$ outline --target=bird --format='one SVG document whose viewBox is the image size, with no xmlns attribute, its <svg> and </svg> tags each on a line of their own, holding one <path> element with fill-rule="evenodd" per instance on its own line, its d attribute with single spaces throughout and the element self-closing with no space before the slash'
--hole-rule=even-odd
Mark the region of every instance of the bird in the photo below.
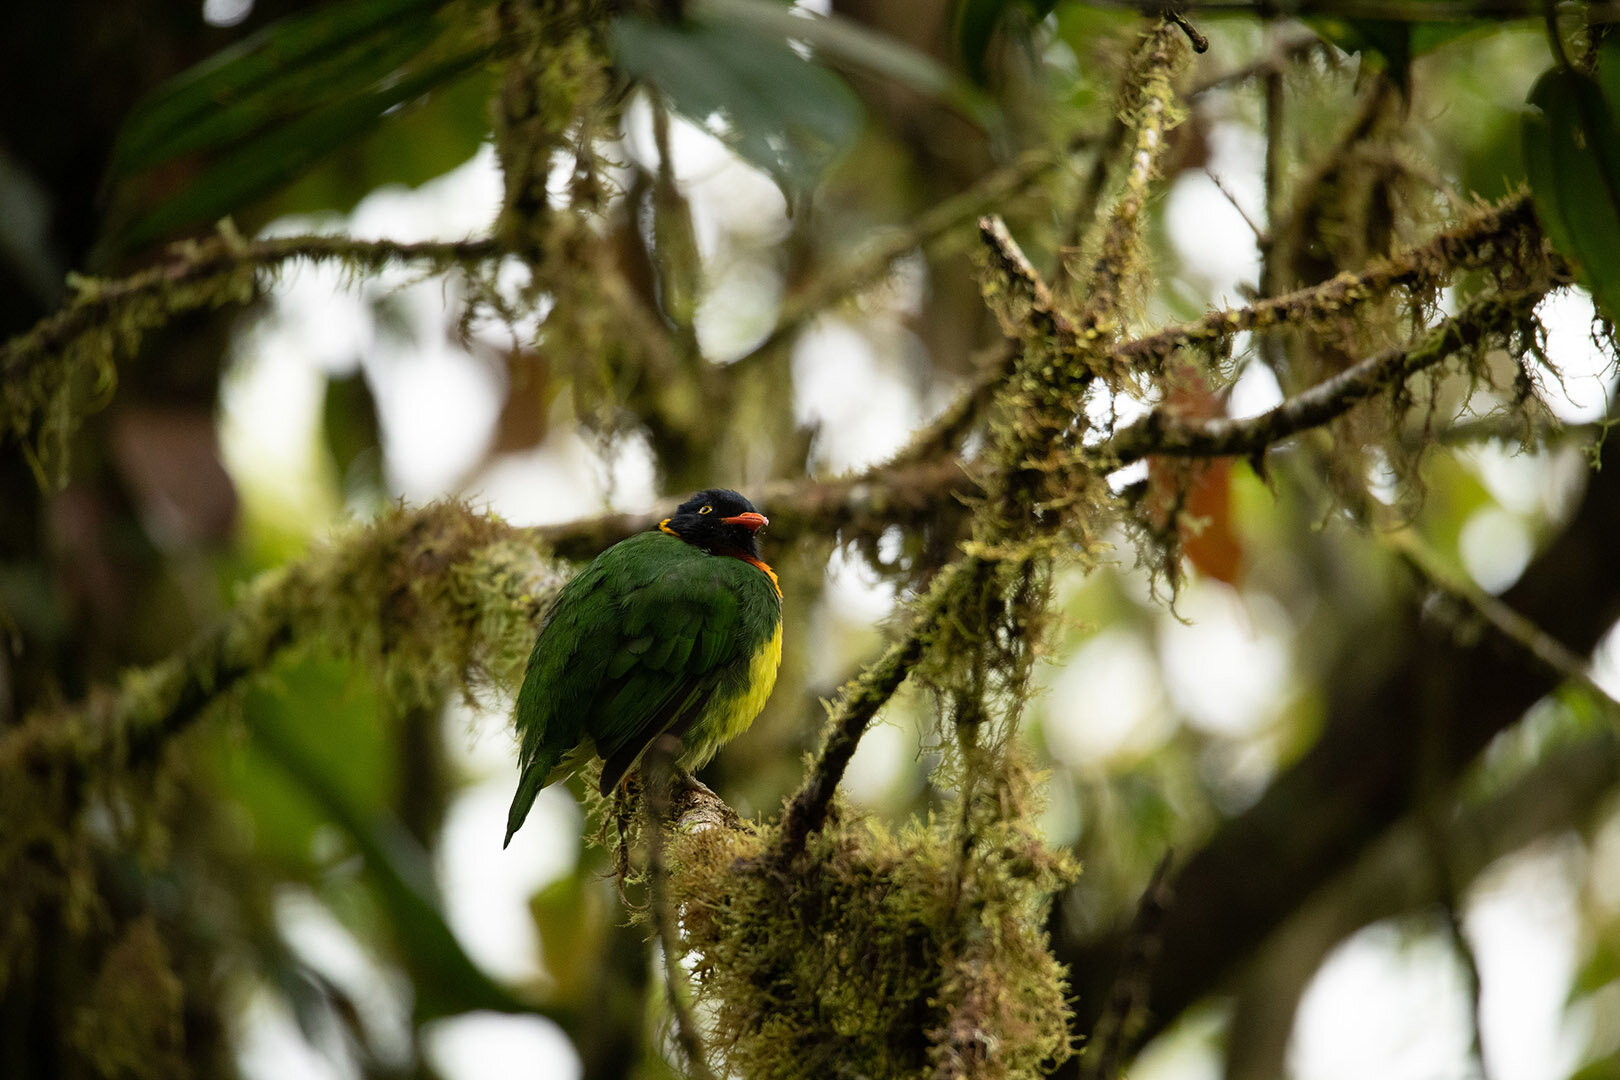
<svg viewBox="0 0 1620 1080">
<path fill-rule="evenodd" d="M 544 787 L 583 765 L 594 754 L 603 760 L 599 789 L 605 795 L 615 790 L 654 741 L 667 734 L 681 741 L 675 764 L 690 771 L 703 767 L 720 747 L 749 728 L 773 690 L 782 654 L 782 594 L 777 574 L 761 557 L 758 534 L 769 522 L 744 496 L 730 489 L 708 489 L 694 494 L 654 528 L 613 544 L 563 586 L 547 614 L 530 655 L 513 714 L 519 741 L 520 779 L 508 814 L 505 849 Z"/>
</svg>

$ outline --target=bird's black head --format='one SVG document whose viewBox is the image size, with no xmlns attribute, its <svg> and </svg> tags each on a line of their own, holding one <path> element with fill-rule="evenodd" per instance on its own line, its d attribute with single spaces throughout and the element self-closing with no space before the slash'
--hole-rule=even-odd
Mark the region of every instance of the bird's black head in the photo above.
<svg viewBox="0 0 1620 1080">
<path fill-rule="evenodd" d="M 710 553 L 760 558 L 760 551 L 756 533 L 769 522 L 747 499 L 735 491 L 724 489 L 710 489 L 698 493 L 679 506 L 674 515 L 660 523 L 660 529 Z"/>
</svg>

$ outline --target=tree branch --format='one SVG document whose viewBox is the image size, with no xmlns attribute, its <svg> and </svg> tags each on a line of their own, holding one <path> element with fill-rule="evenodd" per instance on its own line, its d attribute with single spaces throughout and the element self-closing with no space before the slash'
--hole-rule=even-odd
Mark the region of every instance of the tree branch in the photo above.
<svg viewBox="0 0 1620 1080">
<path fill-rule="evenodd" d="M 1123 466 L 1150 455 L 1187 457 L 1253 456 L 1302 431 L 1318 427 L 1349 411 L 1354 405 L 1494 335 L 1507 331 L 1528 315 L 1550 286 L 1506 296 L 1493 295 L 1476 301 L 1458 315 L 1443 321 L 1407 347 L 1390 349 L 1366 359 L 1252 418 L 1179 419 L 1164 409 L 1155 410 L 1086 453 L 1092 460 Z"/>
<path fill-rule="evenodd" d="M 425 262 L 441 269 L 460 263 L 495 258 L 500 252 L 493 239 L 479 238 L 456 241 L 401 242 L 383 239 L 365 240 L 343 236 L 303 235 L 246 242 L 234 235 L 220 235 L 198 242 L 174 245 L 157 264 L 118 279 L 75 278 L 76 295 L 65 306 L 0 348 L 0 372 L 8 379 L 38 355 L 62 349 L 70 339 L 109 319 L 119 306 L 144 298 L 158 298 L 187 286 L 240 272 L 273 269 L 291 261 L 341 261 L 360 269 L 376 270 L 391 262 Z"/>
<path fill-rule="evenodd" d="M 545 560 L 545 554 L 584 559 L 634 532 L 646 530 L 667 514 L 607 515 L 559 526 L 519 529 L 450 501 L 412 510 L 396 510 L 366 525 L 352 527 L 298 562 L 260 576 L 246 589 L 241 603 L 179 656 L 127 674 L 117 689 L 101 690 L 78 708 L 44 713 L 0 735 L 0 778 L 13 769 L 83 767 L 112 755 L 131 764 L 151 761 L 168 740 L 190 727 L 212 703 L 267 667 L 288 648 L 311 647 L 373 658 L 400 695 L 428 697 L 487 672 L 501 678 L 519 668 L 533 642 L 533 627 L 561 576 Z M 762 500 L 772 515 L 771 537 L 779 542 L 846 530 L 863 535 L 936 518 L 940 501 L 972 487 L 956 458 L 947 458 L 830 480 L 804 480 L 769 486 Z"/>
<path fill-rule="evenodd" d="M 782 817 L 780 855 L 787 861 L 801 854 L 809 835 L 824 824 L 834 793 L 863 734 L 878 710 L 889 700 L 924 654 L 929 636 L 953 593 L 987 570 L 988 562 L 969 555 L 941 571 L 918 606 L 904 635 L 890 645 L 881 657 L 843 688 L 828 724 L 828 735 L 807 779 L 788 804 Z"/>
<path fill-rule="evenodd" d="M 1587 661 L 1500 598 L 1486 592 L 1471 582 L 1465 582 L 1439 564 L 1432 554 L 1411 533 L 1403 532 L 1382 535 L 1384 543 L 1399 554 L 1411 569 L 1433 589 L 1464 605 L 1516 648 L 1524 661 L 1547 676 L 1579 686 L 1616 719 L 1620 719 L 1620 704 L 1593 679 Z"/>
<path fill-rule="evenodd" d="M 668 1002 L 675 1020 L 677 1038 L 696 1080 L 716 1080 L 709 1065 L 702 1037 L 684 991 L 685 977 L 680 965 L 680 934 L 676 914 L 669 895 L 669 870 L 665 854 L 664 832 L 671 814 L 670 790 L 674 775 L 674 761 L 681 748 L 678 736 L 666 734 L 657 739 L 645 759 L 643 774 L 646 811 L 648 875 L 651 913 L 655 930 L 661 944 Z"/>
<path fill-rule="evenodd" d="M 1554 685 L 1538 666 L 1503 661 L 1525 655 L 1492 629 L 1484 643 L 1436 627 L 1413 605 L 1367 643 L 1394 658 L 1385 681 L 1369 687 L 1361 665 L 1346 671 L 1344 688 L 1325 697 L 1331 706 L 1320 739 L 1276 779 L 1256 804 L 1218 829 L 1176 874 L 1174 886 L 1181 901 L 1167 915 L 1161 959 L 1153 973 L 1144 1041 L 1160 1031 L 1194 1002 L 1224 984 L 1255 955 L 1264 940 L 1396 822 L 1412 812 L 1420 795 L 1412 782 L 1413 764 L 1426 752 L 1436 755 L 1440 780 L 1454 780 L 1495 736 L 1518 721 L 1526 709 Z M 1575 518 L 1502 600 L 1579 655 L 1589 651 L 1620 615 L 1620 580 L 1612 573 L 1613 537 L 1620 533 L 1620 473 L 1611 442 Z M 1083 940 L 1060 921 L 1056 950 L 1077 983 L 1077 1031 L 1088 1030 L 1121 950 L 1122 927 Z M 1420 747 L 1427 731 L 1444 734 L 1439 748 Z"/>
<path fill-rule="evenodd" d="M 1475 216 L 1439 233 L 1426 242 L 1356 273 L 1344 272 L 1323 283 L 1241 307 L 1212 312 L 1193 322 L 1172 326 L 1115 346 L 1109 356 L 1116 366 L 1138 370 L 1156 370 L 1178 350 L 1219 343 L 1241 332 L 1314 321 L 1387 296 L 1398 287 L 1416 291 L 1436 286 L 1462 270 L 1475 269 L 1502 261 L 1503 252 L 1511 252 L 1531 273 L 1535 263 L 1545 262 L 1555 282 L 1570 282 L 1574 277 L 1562 260 L 1545 249 L 1527 194 L 1481 209 Z"/>
<path fill-rule="evenodd" d="M 0 347 L 0 439 L 11 436 L 21 444 L 42 487 L 60 479 L 53 465 L 66 460 L 65 445 L 87 404 L 104 397 L 116 379 L 116 362 L 135 354 L 144 336 L 186 313 L 250 301 L 256 293 L 257 273 L 297 260 L 340 261 L 356 270 L 375 270 L 392 261 L 426 262 L 441 271 L 455 264 L 489 259 L 499 253 L 491 240 L 407 243 L 311 235 L 246 242 L 229 231 L 203 241 L 175 245 L 158 264 L 117 280 L 76 279 L 77 294 L 63 308 Z"/>
</svg>

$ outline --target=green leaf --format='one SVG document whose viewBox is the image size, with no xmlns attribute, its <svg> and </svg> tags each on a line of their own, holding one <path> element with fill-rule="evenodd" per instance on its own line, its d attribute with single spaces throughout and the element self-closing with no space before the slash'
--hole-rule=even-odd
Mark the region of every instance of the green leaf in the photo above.
<svg viewBox="0 0 1620 1080">
<path fill-rule="evenodd" d="M 274 711 L 251 718 L 254 745 L 281 768 L 323 815 L 346 834 L 364 860 L 369 879 L 394 928 L 394 942 L 417 987 L 415 1011 L 419 1021 L 477 1009 L 507 1012 L 529 1012 L 529 1007 L 491 979 L 463 950 L 443 916 L 429 855 L 390 812 L 368 808 L 356 797 L 348 781 L 349 761 L 335 768 L 323 739 L 297 735 L 295 725 L 284 724 Z"/>
<path fill-rule="evenodd" d="M 1600 62 L 1606 85 L 1571 69 L 1557 65 L 1542 75 L 1531 89 L 1528 101 L 1534 109 L 1525 116 L 1522 132 L 1526 166 L 1536 213 L 1553 245 L 1576 265 L 1583 282 L 1607 317 L 1620 318 L 1620 135 L 1615 127 L 1620 92 L 1609 95 L 1604 90 L 1620 91 L 1615 73 L 1617 42 L 1604 46 Z"/>
<path fill-rule="evenodd" d="M 975 84 L 983 85 L 986 81 L 986 57 L 994 35 L 1010 8 L 1019 7 L 1026 9 L 1032 22 L 1040 22 L 1055 6 L 1055 0 L 959 0 L 955 22 L 955 36 L 959 55 L 966 71 Z"/>
<path fill-rule="evenodd" d="M 769 172 L 785 190 L 802 190 L 812 185 L 831 161 L 856 140 L 862 123 L 862 110 L 852 91 L 839 77 L 800 56 L 786 42 L 733 22 L 689 21 L 677 26 L 626 14 L 613 23 L 613 43 L 617 61 L 624 71 L 660 89 L 677 112 L 722 139 L 744 158 Z"/>
<path fill-rule="evenodd" d="M 697 17 L 716 21 L 729 21 L 777 38 L 798 41 L 814 49 L 817 55 L 891 80 L 945 104 L 990 133 L 999 133 L 1003 123 L 999 108 L 983 92 L 929 56 L 891 36 L 879 33 L 847 18 L 815 15 L 768 0 L 694 0 L 687 10 Z M 1047 0 L 1033 0 L 1034 6 L 1051 8 Z"/>
<path fill-rule="evenodd" d="M 214 221 L 280 188 L 330 152 L 350 144 L 389 114 L 465 73 L 485 57 L 488 47 L 467 37 L 462 26 L 439 16 L 445 0 L 345 0 L 314 12 L 284 19 L 239 45 L 178 76 L 135 110 L 120 136 L 109 173 L 115 183 L 103 255 L 153 242 L 178 228 Z"/>
<path fill-rule="evenodd" d="M 232 48 L 215 55 L 174 78 L 136 108 L 120 133 L 110 168 L 114 175 L 134 174 L 187 152 L 226 145 L 253 131 L 298 114 L 329 99 L 357 92 L 384 78 L 427 47 L 440 31 L 432 15 L 441 0 L 351 0 L 310 13 L 282 20 Z"/>
</svg>

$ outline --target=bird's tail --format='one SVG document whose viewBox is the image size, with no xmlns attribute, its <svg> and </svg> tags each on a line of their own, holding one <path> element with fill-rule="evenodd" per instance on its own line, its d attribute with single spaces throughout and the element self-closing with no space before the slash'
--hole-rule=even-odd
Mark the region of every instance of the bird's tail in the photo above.
<svg viewBox="0 0 1620 1080">
<path fill-rule="evenodd" d="M 522 771 L 518 787 L 509 810 L 506 834 L 503 843 L 503 850 L 508 846 L 513 836 L 525 821 L 539 792 L 545 787 L 561 754 L 542 751 Z"/>
</svg>

